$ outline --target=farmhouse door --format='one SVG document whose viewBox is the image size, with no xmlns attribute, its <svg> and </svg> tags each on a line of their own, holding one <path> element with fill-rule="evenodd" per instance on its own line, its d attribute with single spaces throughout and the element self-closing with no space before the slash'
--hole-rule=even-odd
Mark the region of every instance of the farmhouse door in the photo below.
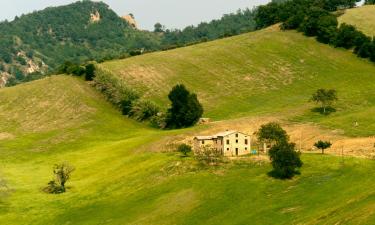
<svg viewBox="0 0 375 225">
<path fill-rule="evenodd" d="M 236 156 L 238 156 L 238 148 L 235 149 L 236 153 Z"/>
</svg>

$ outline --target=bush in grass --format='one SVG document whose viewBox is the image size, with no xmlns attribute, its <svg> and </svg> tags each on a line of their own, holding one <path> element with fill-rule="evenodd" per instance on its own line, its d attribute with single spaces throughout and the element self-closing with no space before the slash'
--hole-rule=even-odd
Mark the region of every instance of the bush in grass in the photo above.
<svg viewBox="0 0 375 225">
<path fill-rule="evenodd" d="M 165 129 L 167 124 L 166 123 L 166 119 L 167 117 L 165 113 L 159 112 L 158 114 L 150 118 L 150 123 L 152 127 L 161 129 Z"/>
<path fill-rule="evenodd" d="M 71 175 L 71 173 L 76 169 L 67 163 L 62 163 L 60 164 L 56 164 L 53 169 L 54 179 L 48 183 L 47 188 L 46 186 L 43 190 L 48 193 L 57 194 L 64 193 L 66 190 L 65 183 L 70 179 Z"/>
<path fill-rule="evenodd" d="M 216 148 L 212 147 L 213 146 L 205 145 L 207 146 L 202 146 L 199 150 L 195 151 L 195 157 L 199 163 L 200 162 L 203 165 L 217 165 L 223 162 L 223 156 L 221 153 L 221 151 Z"/>
<path fill-rule="evenodd" d="M 183 154 L 184 157 L 186 157 L 192 150 L 191 146 L 190 146 L 186 144 L 182 144 L 178 146 L 177 151 Z"/>
<path fill-rule="evenodd" d="M 140 100 L 142 101 L 138 101 L 133 104 L 131 109 L 129 113 L 129 116 L 139 121 L 144 121 L 149 119 L 155 116 L 159 113 L 160 110 L 158 106 L 152 102 L 150 101 L 146 101 Z"/>
<path fill-rule="evenodd" d="M 269 154 L 271 162 L 273 169 L 269 174 L 274 177 L 282 179 L 290 179 L 295 175 L 300 173 L 298 169 L 303 166 L 303 164 L 300 158 L 300 154 L 295 149 L 295 143 L 291 143 L 284 141 L 282 141 L 271 147 Z"/>
</svg>

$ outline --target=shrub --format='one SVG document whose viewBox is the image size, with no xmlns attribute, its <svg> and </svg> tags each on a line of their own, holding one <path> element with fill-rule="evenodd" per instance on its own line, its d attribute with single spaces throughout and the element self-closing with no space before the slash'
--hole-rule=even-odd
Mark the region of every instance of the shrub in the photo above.
<svg viewBox="0 0 375 225">
<path fill-rule="evenodd" d="M 105 71 L 100 68 L 96 68 L 96 74 L 94 80 L 94 85 L 98 90 L 104 94 L 108 101 L 114 105 L 121 110 L 124 115 L 129 115 L 132 108 L 132 104 L 139 99 L 138 93 L 129 87 L 125 85 L 125 83 L 120 79 L 114 76 L 109 72 Z"/>
<path fill-rule="evenodd" d="M 192 150 L 191 146 L 190 146 L 186 144 L 181 144 L 180 146 L 179 144 L 177 151 L 183 154 L 184 157 L 186 157 Z"/>
<path fill-rule="evenodd" d="M 217 165 L 222 162 L 223 162 L 223 157 L 220 150 L 217 149 L 212 147 L 212 146 L 207 145 L 202 147 L 199 150 L 195 151 L 195 157 L 201 164 L 206 165 Z"/>
<path fill-rule="evenodd" d="M 138 101 L 133 104 L 129 113 L 129 116 L 139 121 L 144 121 L 149 119 L 152 117 L 156 116 L 159 112 L 159 108 L 157 105 L 150 101 Z"/>
<path fill-rule="evenodd" d="M 184 85 L 176 85 L 171 91 L 168 96 L 168 97 L 172 103 L 170 108 L 168 110 L 166 123 L 168 128 L 179 128 L 188 127 L 193 125 L 197 123 L 201 117 L 203 113 L 203 107 L 199 102 L 197 98 L 196 94 L 190 92 L 186 89 Z"/>
<path fill-rule="evenodd" d="M 91 64 L 87 64 L 85 67 L 85 80 L 88 81 L 92 81 L 94 79 L 95 75 L 95 68 L 94 64 L 90 63 Z"/>
<path fill-rule="evenodd" d="M 166 123 L 166 118 L 167 118 L 165 113 L 161 113 L 161 112 L 156 115 L 150 118 L 150 123 L 152 127 L 161 129 L 165 129 L 167 124 Z"/>
<path fill-rule="evenodd" d="M 296 152 L 294 143 L 289 143 L 284 141 L 278 143 L 272 147 L 269 152 L 271 163 L 273 167 L 273 171 L 269 174 L 277 178 L 286 179 L 292 178 L 294 175 L 299 174 L 298 170 L 303 164 L 300 158 L 300 153 Z"/>
<path fill-rule="evenodd" d="M 53 169 L 54 179 L 48 183 L 47 188 L 46 186 L 43 190 L 48 193 L 58 194 L 66 191 L 65 185 L 68 180 L 70 179 L 71 175 L 71 173 L 76 169 L 67 163 L 63 163 L 61 164 L 55 164 L 54 168 Z"/>
</svg>

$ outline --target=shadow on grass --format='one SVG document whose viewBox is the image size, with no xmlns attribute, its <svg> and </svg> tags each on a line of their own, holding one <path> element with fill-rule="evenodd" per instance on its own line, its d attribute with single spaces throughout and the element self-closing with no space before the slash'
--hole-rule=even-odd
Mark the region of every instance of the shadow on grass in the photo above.
<svg viewBox="0 0 375 225">
<path fill-rule="evenodd" d="M 295 175 L 299 175 L 301 174 L 300 171 L 297 170 L 289 174 L 281 174 L 281 173 L 274 170 L 271 171 L 266 174 L 270 177 L 281 180 L 291 180 Z"/>
<path fill-rule="evenodd" d="M 324 108 L 322 107 L 317 107 L 310 110 L 312 111 L 310 112 L 319 113 L 323 115 L 330 115 L 332 113 L 336 112 L 336 109 L 332 107 L 327 107 L 324 112 Z"/>
</svg>

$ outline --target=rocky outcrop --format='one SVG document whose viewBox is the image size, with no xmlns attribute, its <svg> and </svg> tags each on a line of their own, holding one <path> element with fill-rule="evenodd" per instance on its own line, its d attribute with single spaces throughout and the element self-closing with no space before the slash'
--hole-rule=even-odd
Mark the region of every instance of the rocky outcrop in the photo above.
<svg viewBox="0 0 375 225">
<path fill-rule="evenodd" d="M 138 26 L 136 21 L 133 15 L 131 14 L 129 14 L 122 17 L 122 18 L 128 22 L 130 26 L 131 25 L 134 29 L 138 29 Z"/>
</svg>

